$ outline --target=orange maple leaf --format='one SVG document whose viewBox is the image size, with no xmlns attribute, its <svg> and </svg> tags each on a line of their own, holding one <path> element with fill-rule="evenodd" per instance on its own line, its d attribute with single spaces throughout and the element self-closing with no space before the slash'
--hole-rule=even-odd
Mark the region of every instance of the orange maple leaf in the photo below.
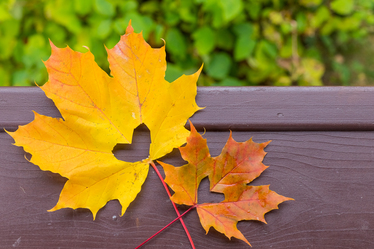
<svg viewBox="0 0 374 249">
<path fill-rule="evenodd" d="M 7 132 L 15 139 L 15 145 L 23 147 L 25 151 L 32 155 L 31 161 L 42 169 L 57 173 L 69 179 L 62 190 L 58 203 L 50 211 L 66 208 L 87 208 L 92 211 L 94 219 L 99 209 L 112 199 L 118 199 L 122 206 L 122 215 L 141 189 L 141 187 L 147 176 L 150 162 L 161 157 L 185 143 L 189 132 L 184 126 L 188 118 L 201 108 L 196 105 L 195 98 L 197 90 L 196 82 L 201 70 L 192 75 L 182 76 L 170 84 L 164 79 L 166 67 L 165 54 L 165 46 L 154 50 L 144 40 L 141 33 L 135 34 L 130 23 L 124 35 L 113 49 L 107 49 L 112 77 L 108 76 L 95 62 L 93 54 L 89 51 L 84 53 L 75 52 L 68 47 L 60 49 L 51 44 L 53 55 L 45 62 L 50 80 L 41 88 L 49 98 L 53 100 L 64 119 L 52 118 L 35 113 L 34 121 L 18 128 L 17 132 Z M 151 141 L 148 158 L 138 162 L 132 163 L 119 160 L 111 152 L 118 143 L 131 143 L 134 129 L 141 124 L 145 124 L 150 130 Z"/>
<path fill-rule="evenodd" d="M 279 204 L 285 201 L 294 199 L 279 195 L 275 192 L 270 190 L 268 185 L 264 186 L 252 186 L 246 185 L 260 175 L 267 167 L 262 162 L 265 155 L 264 149 L 270 141 L 265 143 L 255 143 L 251 139 L 245 142 L 239 143 L 234 140 L 231 133 L 229 138 L 220 155 L 213 158 L 210 155 L 206 140 L 199 134 L 191 123 L 191 133 L 187 140 L 186 146 L 179 148 L 183 159 L 189 163 L 180 167 L 175 167 L 169 164 L 158 162 L 163 166 L 165 173 L 165 182 L 170 186 L 174 193 L 171 199 L 175 203 L 183 205 L 195 206 L 202 225 L 207 233 L 212 226 L 218 231 L 225 234 L 228 238 L 235 237 L 244 241 L 250 245 L 244 236 L 236 227 L 238 221 L 245 220 L 258 220 L 266 223 L 264 216 L 267 212 L 278 208 Z M 208 203 L 198 204 L 198 198 L 197 193 L 200 182 L 204 177 L 209 177 L 211 191 L 225 194 L 225 200 L 219 203 Z"/>
</svg>

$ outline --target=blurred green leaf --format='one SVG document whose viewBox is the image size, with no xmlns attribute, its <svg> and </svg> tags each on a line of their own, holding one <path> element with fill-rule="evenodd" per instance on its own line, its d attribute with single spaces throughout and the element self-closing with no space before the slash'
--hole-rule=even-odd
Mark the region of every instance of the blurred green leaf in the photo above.
<svg viewBox="0 0 374 249">
<path fill-rule="evenodd" d="M 205 64 L 204 71 L 208 75 L 201 75 L 198 85 L 235 85 L 239 84 L 286 85 L 293 83 L 301 85 L 320 85 L 322 76 L 311 69 L 320 64 L 329 71 L 323 77 L 325 84 L 347 84 L 358 81 L 352 79 L 359 77 L 360 82 L 374 81 L 374 74 L 370 68 L 374 57 L 370 41 L 373 37 L 371 30 L 374 23 L 374 0 L 302 0 L 298 1 L 282 0 L 187 0 L 180 1 L 170 0 L 150 0 L 146 1 L 126 0 L 78 0 L 74 1 L 54 0 L 0 0 L 0 70 L 8 72 L 0 78 L 5 84 L 32 85 L 35 79 L 40 85 L 48 79 L 42 60 L 47 59 L 50 54 L 48 37 L 59 47 L 69 46 L 78 51 L 85 52 L 88 46 L 99 65 L 109 73 L 107 55 L 103 44 L 108 47 L 114 46 L 125 31 L 130 19 L 136 32 L 143 31 L 143 35 L 153 48 L 163 46 L 162 38 L 166 40 L 167 59 L 171 66 L 167 75 L 179 75 L 199 67 L 203 60 Z M 357 60 L 364 65 L 362 70 L 354 70 L 352 60 Z M 298 59 L 294 71 L 291 70 L 292 58 Z M 338 63 L 332 58 L 343 57 L 343 63 Z M 293 32 L 295 22 L 298 33 Z M 316 75 L 316 77 L 304 77 L 304 75 Z M 297 49 L 297 53 L 293 54 L 293 50 Z"/>
<path fill-rule="evenodd" d="M 290 22 L 284 22 L 280 25 L 280 29 L 282 33 L 288 35 L 290 34 L 292 30 L 292 26 Z"/>
<path fill-rule="evenodd" d="M 45 32 L 50 40 L 57 45 L 61 46 L 66 44 L 66 41 L 67 35 L 64 28 L 63 28 L 59 25 L 53 22 L 48 22 L 46 25 Z"/>
<path fill-rule="evenodd" d="M 13 73 L 13 77 L 12 84 L 14 86 L 28 86 L 30 85 L 30 81 L 28 75 L 28 73 L 24 70 L 18 70 Z"/>
<path fill-rule="evenodd" d="M 233 48 L 234 40 L 234 35 L 227 29 L 219 29 L 216 34 L 216 38 L 217 37 L 221 38 L 219 39 L 216 39 L 215 43 L 216 42 L 217 47 L 226 50 L 230 50 Z M 221 39 L 222 36 L 225 39 Z"/>
<path fill-rule="evenodd" d="M 73 2 L 67 1 L 61 1 L 57 0 L 56 2 L 52 1 L 47 3 L 46 7 L 45 5 L 45 10 L 47 18 L 51 19 L 64 26 L 71 32 L 76 34 L 80 32 L 82 28 L 80 21 L 76 15 L 75 16 Z"/>
<path fill-rule="evenodd" d="M 47 46 L 46 39 L 42 35 L 36 34 L 30 37 L 29 37 L 28 41 L 25 47 L 23 58 L 23 63 L 28 67 L 39 65 L 40 68 L 44 67 L 42 60 L 47 60 L 49 56 L 48 51 L 50 54 L 50 51 L 43 49 Z"/>
<path fill-rule="evenodd" d="M 303 55 L 305 57 L 314 59 L 321 62 L 322 60 L 323 62 L 323 55 L 321 51 L 316 47 L 311 47 L 307 49 L 306 49 Z"/>
<path fill-rule="evenodd" d="M 325 22 L 330 18 L 330 12 L 326 6 L 322 5 L 317 10 L 315 14 L 311 19 L 311 26 L 314 28 L 318 28 Z"/>
<path fill-rule="evenodd" d="M 10 10 L 10 12 L 12 16 L 15 20 L 21 20 L 23 16 L 24 10 L 24 3 L 21 1 L 12 1 L 12 6 Z"/>
<path fill-rule="evenodd" d="M 247 38 L 252 38 L 253 32 L 254 34 L 254 29 L 252 24 L 248 22 L 244 22 L 244 23 L 237 24 L 233 26 L 233 30 L 236 35 L 239 36 L 243 36 Z"/>
<path fill-rule="evenodd" d="M 128 24 L 124 19 L 120 18 L 116 19 L 115 20 L 113 23 L 113 27 L 117 34 L 121 35 L 125 33 L 126 28 Z"/>
<path fill-rule="evenodd" d="M 176 28 L 172 28 L 167 31 L 166 36 L 166 50 L 172 54 L 179 57 L 180 58 L 184 59 L 186 55 L 187 49 L 187 44 L 185 38 L 181 32 Z"/>
<path fill-rule="evenodd" d="M 268 56 L 272 59 L 275 59 L 277 57 L 278 51 L 275 45 L 272 43 L 266 40 L 262 40 L 261 46 L 261 50 Z"/>
<path fill-rule="evenodd" d="M 248 22 L 244 22 L 236 25 L 233 28 L 234 32 L 238 38 L 237 39 L 235 43 L 234 53 L 234 57 L 236 61 L 239 61 L 245 59 L 250 56 L 254 49 L 256 44 L 256 42 L 253 38 L 254 34 L 254 29 L 252 25 Z"/>
<path fill-rule="evenodd" d="M 362 20 L 361 16 L 356 13 L 351 16 L 339 19 L 339 21 L 337 24 L 337 26 L 340 30 L 345 31 L 351 31 L 356 30 L 360 27 Z"/>
<path fill-rule="evenodd" d="M 102 20 L 97 27 L 97 32 L 96 37 L 98 37 L 100 39 L 104 39 L 108 37 L 111 32 L 111 29 L 112 23 L 111 19 L 105 19 L 107 20 Z"/>
<path fill-rule="evenodd" d="M 105 45 L 108 49 L 112 49 L 119 41 L 120 40 L 120 36 L 115 34 L 113 34 L 106 40 Z"/>
<path fill-rule="evenodd" d="M 166 12 L 165 15 L 165 19 L 166 23 L 170 25 L 171 26 L 175 26 L 180 20 L 180 19 L 179 15 L 175 12 L 169 11 L 171 12 Z"/>
<path fill-rule="evenodd" d="M 13 53 L 13 57 L 12 59 L 14 60 L 15 64 L 20 65 L 22 63 L 22 59 L 24 51 L 24 47 L 22 42 L 20 41 L 16 41 L 15 48 L 14 46 Z M 7 65 L 12 65 L 14 71 L 14 65 L 10 64 Z M 19 65 L 18 67 L 20 67 Z"/>
<path fill-rule="evenodd" d="M 279 54 L 280 57 L 285 58 L 290 58 L 292 55 L 292 39 L 293 38 L 289 37 L 288 38 L 280 49 Z"/>
<path fill-rule="evenodd" d="M 256 45 L 256 41 L 252 39 L 248 38 L 243 37 L 245 36 L 240 36 L 237 40 L 235 44 L 234 55 L 235 60 L 238 61 L 245 59 L 251 55 Z"/>
<path fill-rule="evenodd" d="M 158 1 L 147 1 L 149 2 L 145 2 L 141 4 L 140 8 L 140 12 L 145 13 L 153 13 L 159 11 L 160 8 L 159 3 Z M 134 9 L 136 9 L 135 7 Z"/>
<path fill-rule="evenodd" d="M 327 36 L 321 36 L 321 40 L 322 42 L 325 46 L 330 54 L 331 54 L 335 53 L 336 49 L 334 45 L 334 43 L 331 37 Z"/>
<path fill-rule="evenodd" d="M 16 36 L 17 36 L 19 29 L 19 22 L 15 20 L 5 20 L 0 27 L 0 38 L 1 36 L 0 43 L 0 59 L 6 60 L 10 58 L 12 56 L 13 50 L 17 42 Z"/>
<path fill-rule="evenodd" d="M 172 64 L 173 63 L 168 63 L 167 65 L 167 69 L 165 73 L 165 80 L 169 81 L 167 82 L 172 82 L 178 78 L 183 74 L 183 70 L 176 65 Z"/>
<path fill-rule="evenodd" d="M 354 4 L 355 6 L 354 0 L 333 0 L 330 5 L 331 9 L 335 12 L 341 15 L 347 15 L 351 13 L 354 9 Z"/>
<path fill-rule="evenodd" d="M 267 23 L 263 25 L 263 37 L 277 45 L 279 47 L 281 47 L 283 44 L 283 38 L 280 32 L 278 32 L 276 26 L 273 25 L 269 23 Z"/>
<path fill-rule="evenodd" d="M 303 6 L 308 7 L 312 7 L 319 6 L 322 2 L 324 0 L 300 0 L 300 4 Z"/>
<path fill-rule="evenodd" d="M 93 33 L 86 30 L 85 30 L 82 32 L 76 37 L 77 39 L 74 46 L 71 48 L 73 49 L 80 52 L 86 52 L 88 47 L 95 56 L 97 52 L 91 42 L 90 34 Z"/>
<path fill-rule="evenodd" d="M 303 33 L 306 29 L 307 25 L 307 18 L 304 12 L 298 12 L 296 15 L 297 30 L 299 33 Z"/>
<path fill-rule="evenodd" d="M 249 69 L 247 73 L 247 78 L 251 85 L 256 85 L 263 81 L 265 81 L 269 76 L 269 74 L 270 70 L 266 69 Z"/>
<path fill-rule="evenodd" d="M 224 16 L 223 12 L 222 7 L 219 6 L 218 2 L 216 2 L 212 7 L 212 11 L 213 17 L 212 24 L 214 28 L 219 28 L 223 27 L 226 23 L 227 21 Z"/>
<path fill-rule="evenodd" d="M 369 31 L 366 29 L 360 29 L 353 31 L 351 34 L 351 38 L 354 39 L 359 40 L 363 38 L 365 38 L 369 35 Z"/>
<path fill-rule="evenodd" d="M 374 24 L 374 13 L 368 13 L 368 15 L 366 17 L 366 22 L 371 25 Z"/>
<path fill-rule="evenodd" d="M 215 42 L 216 38 L 215 33 L 210 27 L 206 26 L 200 28 L 192 35 L 195 41 L 195 46 L 199 54 L 202 55 L 209 54 L 215 47 Z"/>
<path fill-rule="evenodd" d="M 0 33 L 2 38 L 7 37 L 15 37 L 19 34 L 20 26 L 20 22 L 17 20 L 9 20 L 2 22 L 2 23 L 0 27 Z"/>
<path fill-rule="evenodd" d="M 321 34 L 324 36 L 330 36 L 333 32 L 337 30 L 341 19 L 340 17 L 333 16 L 335 17 L 330 18 L 329 21 L 324 24 L 321 30 Z"/>
<path fill-rule="evenodd" d="M 196 10 L 193 5 L 191 0 L 185 0 L 180 3 L 182 3 L 178 10 L 179 15 L 184 22 L 189 23 L 196 23 Z"/>
<path fill-rule="evenodd" d="M 77 13 L 81 15 L 86 15 L 91 11 L 92 5 L 92 1 L 82 0 L 74 0 L 74 8 L 76 12 Z"/>
<path fill-rule="evenodd" d="M 206 68 L 208 75 L 216 79 L 222 79 L 226 78 L 230 70 L 232 62 L 231 58 L 227 53 L 223 52 L 218 52 L 213 55 L 209 63 L 206 67 Z"/>
<path fill-rule="evenodd" d="M 365 71 L 365 66 L 360 61 L 354 60 L 352 63 L 352 69 L 355 71 L 360 73 Z"/>
<path fill-rule="evenodd" d="M 94 2 L 94 6 L 97 13 L 104 16 L 112 17 L 115 13 L 115 9 L 112 3 L 106 0 L 95 0 Z"/>
<path fill-rule="evenodd" d="M 343 44 L 348 42 L 349 38 L 349 34 L 346 32 L 344 32 L 340 30 L 340 31 L 337 32 L 336 40 L 338 44 Z"/>
<path fill-rule="evenodd" d="M 223 16 L 226 22 L 228 22 L 235 18 L 242 10 L 243 6 L 242 4 L 242 0 L 229 0 L 231 1 L 223 0 L 218 0 L 222 9 L 223 13 Z"/>
<path fill-rule="evenodd" d="M 253 0 L 247 0 L 249 1 L 245 1 L 245 9 L 246 9 L 248 13 L 250 18 L 254 20 L 256 20 L 260 17 L 261 9 L 261 1 Z"/>
<path fill-rule="evenodd" d="M 156 26 L 154 30 L 154 34 L 155 42 L 157 45 L 162 45 L 163 43 L 164 32 L 165 30 L 163 26 L 159 24 L 157 25 Z"/>
<path fill-rule="evenodd" d="M 0 66 L 0 86 L 8 86 L 12 85 L 10 83 L 10 75 L 7 69 L 3 68 L 5 67 Z"/>
<path fill-rule="evenodd" d="M 275 59 L 277 55 L 278 51 L 275 45 L 266 40 L 262 40 L 257 43 L 256 48 L 254 55 L 254 58 L 249 59 L 248 61 L 251 67 L 248 71 L 247 76 L 248 80 L 252 83 L 257 84 L 268 79 L 275 79 L 282 75 L 282 70 L 277 64 Z"/>
<path fill-rule="evenodd" d="M 357 3 L 358 3 L 360 7 L 368 9 L 372 9 L 374 6 L 374 1 L 372 0 L 360 0 L 362 1 L 357 1 Z"/>
<path fill-rule="evenodd" d="M 123 14 L 127 13 L 128 12 L 136 12 L 139 7 L 139 5 L 137 1 L 135 0 L 125 0 L 127 1 L 122 1 L 120 5 L 119 4 L 120 13 Z"/>
<path fill-rule="evenodd" d="M 301 65 L 302 69 L 301 69 L 303 72 L 298 84 L 304 86 L 319 86 L 323 85 L 321 79 L 325 69 L 322 63 L 312 58 L 303 58 L 301 61 Z"/>
<path fill-rule="evenodd" d="M 12 18 L 11 13 L 10 15 L 9 10 L 5 4 L 6 3 L 0 3 L 0 21 L 3 21 L 8 20 Z"/>
<path fill-rule="evenodd" d="M 244 86 L 245 84 L 246 83 L 242 81 L 235 78 L 229 77 L 227 78 L 226 78 L 221 81 L 216 85 L 221 86 Z"/>
<path fill-rule="evenodd" d="M 283 17 L 281 13 L 277 11 L 271 11 L 269 14 L 269 18 L 272 23 L 276 25 L 279 25 L 283 23 L 284 21 Z"/>
<path fill-rule="evenodd" d="M 274 84 L 276 86 L 290 86 L 292 85 L 292 81 L 290 77 L 286 76 L 282 76 L 278 78 Z"/>
</svg>

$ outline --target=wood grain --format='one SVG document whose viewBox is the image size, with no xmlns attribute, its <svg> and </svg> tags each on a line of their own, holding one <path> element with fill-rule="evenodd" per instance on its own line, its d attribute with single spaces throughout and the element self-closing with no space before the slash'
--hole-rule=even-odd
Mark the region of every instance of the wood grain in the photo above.
<svg viewBox="0 0 374 249">
<path fill-rule="evenodd" d="M 221 130 L 226 131 L 227 129 L 249 131 L 275 131 L 284 130 L 293 131 L 318 130 L 322 131 L 331 130 L 374 130 L 374 106 L 372 102 L 374 98 L 374 88 L 370 87 L 288 87 L 284 88 L 268 87 L 203 87 L 198 89 L 197 102 L 200 107 L 208 107 L 196 113 L 191 120 L 199 129 Z M 52 101 L 46 98 L 42 90 L 36 87 L 0 87 L 0 127 L 13 130 L 19 125 L 26 124 L 33 120 L 32 109 L 41 114 L 56 117 L 60 116 Z"/>
<path fill-rule="evenodd" d="M 374 248 L 374 140 L 374 132 L 368 130 L 370 126 L 370 117 L 366 109 L 362 111 L 368 116 L 362 119 L 363 124 L 354 126 L 354 120 L 345 119 L 345 125 L 337 124 L 335 131 L 331 117 L 329 129 L 323 130 L 321 121 L 318 129 L 310 128 L 291 130 L 292 124 L 286 124 L 278 130 L 269 126 L 261 131 L 252 131 L 258 129 L 246 128 L 253 125 L 252 120 L 247 120 L 247 124 L 241 122 L 240 112 L 252 113 L 252 105 L 248 104 L 231 109 L 219 110 L 215 108 L 215 119 L 225 120 L 227 127 L 222 123 L 224 127 L 233 129 L 233 138 L 238 141 L 244 141 L 252 137 L 255 142 L 272 141 L 265 150 L 268 152 L 263 163 L 270 166 L 252 185 L 270 184 L 270 188 L 278 193 L 296 199 L 280 205 L 280 209 L 271 212 L 265 216 L 268 224 L 250 221 L 240 222 L 238 226 L 254 248 Z M 175 218 L 174 210 L 159 180 L 151 168 L 148 178 L 136 200 L 132 203 L 123 217 L 119 217 L 120 207 L 118 201 L 111 201 L 98 213 L 97 220 L 93 221 L 91 213 L 84 209 L 73 210 L 65 209 L 50 213 L 46 211 L 56 204 L 60 192 L 66 180 L 58 175 L 42 171 L 36 166 L 28 162 L 22 149 L 12 145 L 13 139 L 4 132 L 0 133 L 0 248 L 134 248 L 169 222 Z M 185 221 L 191 233 L 197 248 L 249 248 L 245 243 L 236 239 L 229 240 L 224 236 L 213 229 L 206 235 L 198 220 L 197 214 L 194 210 L 186 216 Z M 23 103 L 18 106 L 14 103 L 13 109 L 5 114 L 1 109 L 0 116 L 1 124 L 9 123 L 11 129 L 17 120 L 14 111 L 19 110 L 24 114 L 30 112 L 35 105 L 44 114 L 58 115 L 51 102 L 34 90 L 35 97 L 24 97 L 24 87 L 16 95 L 18 89 L 13 90 L 13 98 L 22 99 Z M 176 223 L 147 244 L 143 248 L 191 248 L 180 223 Z M 119 146 L 114 154 L 120 159 L 130 161 L 138 160 L 148 153 L 149 133 L 139 128 L 134 135 L 134 144 L 130 146 Z M 228 129 L 222 129 L 212 118 L 205 134 L 212 156 L 218 156 L 229 135 Z M 227 89 L 222 90 L 205 88 L 200 94 L 200 103 L 206 101 L 205 96 L 220 98 L 229 95 L 244 99 L 253 97 L 253 90 L 235 88 L 227 93 Z M 221 195 L 207 192 L 209 181 L 205 180 L 199 190 L 199 201 L 210 202 L 224 200 Z M 340 99 L 339 108 L 350 106 L 351 110 L 360 108 L 355 106 L 358 102 L 370 109 L 370 101 L 356 100 L 352 102 L 347 98 L 347 103 Z M 184 164 L 177 150 L 161 160 L 178 165 Z M 350 88 L 328 88 L 327 92 L 336 102 L 342 90 L 347 97 Z M 320 106 L 320 113 L 328 115 L 330 111 L 335 110 L 337 106 Z M 277 88 L 269 89 L 268 99 L 287 90 Z M 197 113 L 194 118 L 201 126 L 205 126 L 202 113 L 200 118 Z M 206 110 L 212 109 L 217 101 L 205 102 Z M 256 116 L 256 118 L 265 121 L 269 112 L 264 111 L 264 117 Z M 304 93 L 304 103 L 312 103 L 307 97 L 308 93 Z M 235 117 L 233 124 L 229 124 L 227 117 Z M 352 88 L 353 92 L 359 97 L 358 88 Z M 273 110 L 280 107 L 273 102 Z M 353 114 L 357 121 L 361 114 Z M 28 122 L 29 117 L 18 120 Z M 342 131 L 342 127 L 351 127 L 346 131 Z M 300 115 L 294 106 L 295 116 Z M 266 99 L 266 93 L 262 93 L 262 98 Z M 182 212 L 187 207 L 180 207 Z M 267 103 L 267 110 L 271 109 Z"/>
</svg>

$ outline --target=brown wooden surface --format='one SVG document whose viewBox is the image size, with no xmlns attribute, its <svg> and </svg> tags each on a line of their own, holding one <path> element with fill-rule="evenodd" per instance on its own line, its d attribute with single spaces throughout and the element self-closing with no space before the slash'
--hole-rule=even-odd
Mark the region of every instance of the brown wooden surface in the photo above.
<svg viewBox="0 0 374 249">
<path fill-rule="evenodd" d="M 225 131 L 228 129 L 250 131 L 271 131 L 288 130 L 292 131 L 319 130 L 374 130 L 374 120 L 372 115 L 374 111 L 373 99 L 374 89 L 369 87 L 287 87 L 283 88 L 269 87 L 204 87 L 198 89 L 197 102 L 199 106 L 208 108 L 195 114 L 192 118 L 193 123 L 200 127 L 204 127 L 210 130 L 221 130 Z M 39 113 L 50 116 L 59 116 L 57 109 L 53 106 L 52 101 L 46 98 L 42 90 L 36 87 L 2 87 L 0 93 L 0 127 L 11 129 L 33 120 L 33 113 L 29 110 L 34 110 Z"/>
<path fill-rule="evenodd" d="M 206 127 L 205 137 L 208 141 L 212 155 L 217 156 L 224 145 L 231 129 L 236 141 L 244 141 L 252 137 L 255 142 L 272 141 L 266 149 L 268 153 L 263 163 L 270 166 L 252 185 L 270 184 L 270 189 L 296 200 L 281 204 L 279 209 L 265 215 L 268 224 L 247 221 L 239 223 L 239 228 L 255 248 L 374 248 L 374 89 L 369 88 L 200 88 L 197 99 L 199 105 L 207 107 L 191 118 L 198 128 Z M 174 211 L 162 186 L 152 168 L 138 198 L 132 203 L 123 217 L 119 217 L 120 207 L 118 201 L 111 201 L 99 212 L 96 221 L 92 221 L 92 214 L 84 209 L 73 210 L 65 209 L 50 213 L 46 211 L 54 206 L 66 179 L 49 172 L 44 172 L 26 160 L 24 150 L 12 145 L 13 139 L 4 132 L 0 133 L 0 248 L 133 248 L 176 217 Z M 58 116 L 58 111 L 38 88 L 0 88 L 0 126 L 12 130 L 21 124 L 25 124 L 33 119 L 32 109 L 47 115 Z M 230 242 L 224 235 L 212 230 L 206 235 L 198 220 L 197 214 L 193 211 L 184 218 L 197 248 L 249 248 L 244 242 L 234 239 Z M 191 248 L 180 224 L 176 223 L 143 247 L 145 248 Z M 130 161 L 142 159 L 148 155 L 149 135 L 145 129 L 137 129 L 132 147 L 120 148 L 114 153 L 118 158 Z M 199 200 L 208 202 L 223 200 L 221 195 L 207 193 L 208 181 L 204 181 L 199 191 Z M 177 151 L 162 160 L 179 165 L 184 164 Z"/>
</svg>

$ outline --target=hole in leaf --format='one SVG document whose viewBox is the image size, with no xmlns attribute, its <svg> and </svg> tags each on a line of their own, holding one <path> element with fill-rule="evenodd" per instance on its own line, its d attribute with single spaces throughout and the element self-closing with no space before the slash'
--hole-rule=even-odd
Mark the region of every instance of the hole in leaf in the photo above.
<svg viewBox="0 0 374 249">
<path fill-rule="evenodd" d="M 224 195 L 220 193 L 215 193 L 210 191 L 210 183 L 208 177 L 205 177 L 201 182 L 198 189 L 198 204 L 207 203 L 218 203 L 224 200 Z"/>
<path fill-rule="evenodd" d="M 118 144 L 114 147 L 113 152 L 114 155 L 117 159 L 128 162 L 134 162 L 141 161 L 149 157 L 149 149 L 151 141 L 150 136 L 150 132 L 148 128 L 143 124 L 136 128 L 133 135 L 132 144 Z"/>
</svg>

